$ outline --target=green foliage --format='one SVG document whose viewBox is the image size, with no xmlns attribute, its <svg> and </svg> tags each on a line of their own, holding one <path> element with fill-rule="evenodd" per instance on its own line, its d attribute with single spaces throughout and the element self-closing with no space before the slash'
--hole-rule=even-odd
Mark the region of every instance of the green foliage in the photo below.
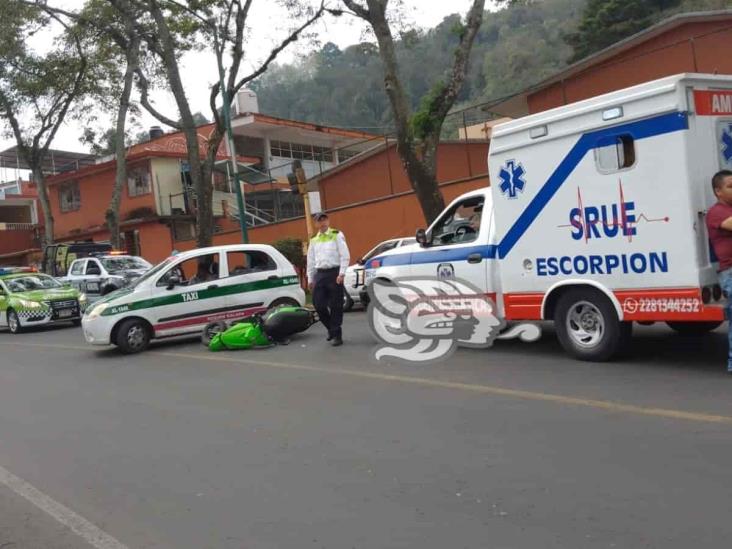
<svg viewBox="0 0 732 549">
<path fill-rule="evenodd" d="M 306 263 L 306 258 L 303 252 L 303 243 L 300 239 L 292 237 L 288 237 L 272 243 L 272 246 L 279 251 L 297 268 L 304 268 Z"/>
<path fill-rule="evenodd" d="M 442 104 L 441 96 L 444 92 L 446 86 L 444 82 L 440 81 L 422 98 L 419 107 L 413 115 L 411 121 L 411 128 L 413 136 L 419 140 L 423 139 L 437 128 L 441 122 L 438 112 Z"/>
</svg>

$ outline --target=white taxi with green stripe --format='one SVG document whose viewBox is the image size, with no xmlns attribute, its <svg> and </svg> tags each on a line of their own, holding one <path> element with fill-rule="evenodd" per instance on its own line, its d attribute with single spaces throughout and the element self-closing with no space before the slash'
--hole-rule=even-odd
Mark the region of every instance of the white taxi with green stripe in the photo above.
<svg viewBox="0 0 732 549">
<path fill-rule="evenodd" d="M 199 332 L 208 323 L 215 320 L 234 320 L 282 304 L 303 306 L 305 302 L 305 296 L 293 265 L 276 249 L 267 245 L 244 244 L 203 248 L 171 256 L 136 280 L 132 285 L 109 294 L 89 307 L 81 322 L 86 342 L 97 345 L 117 345 L 123 352 L 132 353 L 144 350 L 152 339 L 176 336 Z"/>
</svg>

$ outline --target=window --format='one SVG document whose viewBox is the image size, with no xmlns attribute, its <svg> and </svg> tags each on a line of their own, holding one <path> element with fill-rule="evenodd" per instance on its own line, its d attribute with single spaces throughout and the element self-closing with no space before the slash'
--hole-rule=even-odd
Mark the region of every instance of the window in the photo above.
<svg viewBox="0 0 732 549">
<path fill-rule="evenodd" d="M 85 261 L 81 260 L 83 261 L 78 261 L 74 262 L 70 271 L 71 276 L 72 275 L 82 275 L 84 272 L 84 267 Z"/>
<path fill-rule="evenodd" d="M 288 158 L 292 158 L 292 153 L 290 147 L 290 143 L 286 142 L 272 140 L 270 144 L 271 154 L 272 156 L 276 156 Z"/>
<path fill-rule="evenodd" d="M 101 275 L 102 273 L 99 263 L 95 260 L 88 260 L 87 262 L 85 274 L 88 275 Z"/>
<path fill-rule="evenodd" d="M 157 286 L 167 286 L 168 280 L 171 276 L 177 276 L 180 280 L 180 285 L 186 286 L 190 286 L 219 279 L 219 271 L 218 254 L 214 253 L 192 258 L 179 263 L 168 270 L 157 282 Z"/>
<path fill-rule="evenodd" d="M 633 138 L 629 135 L 621 135 L 603 138 L 598 142 L 594 152 L 596 166 L 599 172 L 606 174 L 613 173 L 633 166 L 636 158 Z"/>
<path fill-rule="evenodd" d="M 397 247 L 398 241 L 394 241 L 390 242 L 386 242 L 379 245 L 375 248 L 362 259 L 366 261 L 396 247 Z"/>
<path fill-rule="evenodd" d="M 59 193 L 60 212 L 68 212 L 78 210 L 80 207 L 80 192 L 78 182 L 72 182 L 59 187 L 58 193 Z"/>
<path fill-rule="evenodd" d="M 229 276 L 237 276 L 261 272 L 272 271 L 277 269 L 277 264 L 267 253 L 259 251 L 250 251 L 246 252 L 238 251 L 233 252 L 227 252 L 227 260 Z"/>
<path fill-rule="evenodd" d="M 459 203 L 452 208 L 436 223 L 431 231 L 431 244 L 436 245 L 473 242 L 477 239 L 480 228 L 484 199 L 483 197 L 473 197 L 465 200 Z"/>
<path fill-rule="evenodd" d="M 147 167 L 138 167 L 130 170 L 128 174 L 128 196 L 135 197 L 151 193 L 150 175 Z"/>
</svg>

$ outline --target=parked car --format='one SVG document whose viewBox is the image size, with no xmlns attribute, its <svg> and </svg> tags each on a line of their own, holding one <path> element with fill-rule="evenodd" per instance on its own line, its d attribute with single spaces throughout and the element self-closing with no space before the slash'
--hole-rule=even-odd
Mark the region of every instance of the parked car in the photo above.
<svg viewBox="0 0 732 549">
<path fill-rule="evenodd" d="M 269 245 L 230 245 L 197 249 L 172 256 L 143 274 L 130 285 L 105 296 L 91 306 L 81 322 L 86 342 L 96 345 L 114 344 L 124 353 L 136 353 L 146 349 L 152 339 L 198 333 L 210 322 L 220 320 L 235 320 L 281 305 L 304 306 L 305 295 L 294 267 L 279 251 Z"/>
<path fill-rule="evenodd" d="M 105 295 L 130 284 L 153 266 L 141 257 L 128 255 L 120 252 L 110 252 L 74 260 L 71 264 L 67 276 L 61 279 L 85 293 L 91 298 Z"/>
<path fill-rule="evenodd" d="M 0 268 L 0 325 L 8 328 L 11 333 L 16 334 L 29 327 L 62 322 L 70 322 L 78 326 L 86 304 L 86 296 L 73 287 L 63 285 L 53 278 L 29 268 Z"/>
<path fill-rule="evenodd" d="M 350 311 L 356 303 L 361 303 L 360 292 L 364 283 L 364 264 L 370 259 L 389 250 L 416 243 L 415 237 L 404 237 L 383 241 L 377 245 L 355 263 L 347 268 L 344 280 L 344 310 Z"/>
</svg>

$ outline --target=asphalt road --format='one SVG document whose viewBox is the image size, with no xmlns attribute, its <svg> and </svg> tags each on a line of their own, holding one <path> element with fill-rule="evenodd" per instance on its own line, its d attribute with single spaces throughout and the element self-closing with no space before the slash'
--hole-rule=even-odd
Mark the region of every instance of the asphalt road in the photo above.
<svg viewBox="0 0 732 549">
<path fill-rule="evenodd" d="M 284 348 L 211 354 L 196 342 L 168 342 L 133 358 L 85 346 L 78 328 L 59 328 L 13 336 L 0 332 L 0 549 L 136 548 L 421 548 L 720 548 L 732 537 L 732 465 L 732 377 L 724 373 L 726 342 L 723 331 L 701 339 L 682 339 L 663 327 L 640 328 L 629 359 L 609 364 L 578 363 L 564 357 L 550 330 L 539 343 L 498 342 L 492 350 L 460 350 L 450 361 L 430 366 L 375 364 L 368 358 L 373 344 L 362 312 L 346 315 L 346 346 L 332 350 L 317 325 Z"/>
</svg>

